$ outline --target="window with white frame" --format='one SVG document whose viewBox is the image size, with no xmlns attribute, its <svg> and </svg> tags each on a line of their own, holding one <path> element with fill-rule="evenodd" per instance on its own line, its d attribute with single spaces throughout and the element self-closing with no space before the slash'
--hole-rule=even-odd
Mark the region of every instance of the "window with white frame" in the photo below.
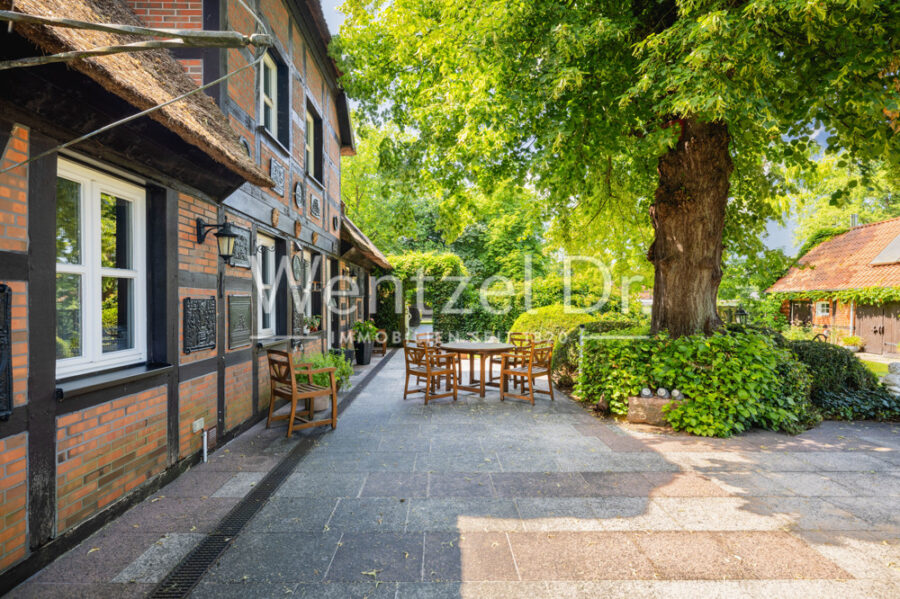
<svg viewBox="0 0 900 599">
<path fill-rule="evenodd" d="M 261 113 L 260 119 L 262 126 L 266 128 L 274 137 L 278 138 L 278 68 L 273 58 L 268 53 L 263 56 L 260 83 Z"/>
<path fill-rule="evenodd" d="M 57 375 L 61 377 L 146 361 L 146 328 L 145 189 L 65 160 L 60 160 L 58 168 L 56 213 L 57 249 L 56 284 L 57 308 L 57 338 L 56 343 Z"/>
<path fill-rule="evenodd" d="M 830 302 L 824 301 L 822 302 L 816 302 L 816 316 L 830 316 Z"/>
<path fill-rule="evenodd" d="M 260 286 L 260 294 L 258 302 L 258 337 L 267 337 L 275 335 L 276 321 L 276 303 L 273 295 L 276 267 L 275 239 L 265 235 L 257 234 L 257 255 Z"/>
<path fill-rule="evenodd" d="M 322 120 L 308 101 L 306 113 L 305 152 L 305 167 L 308 174 L 320 182 L 323 180 L 323 137 Z"/>
</svg>

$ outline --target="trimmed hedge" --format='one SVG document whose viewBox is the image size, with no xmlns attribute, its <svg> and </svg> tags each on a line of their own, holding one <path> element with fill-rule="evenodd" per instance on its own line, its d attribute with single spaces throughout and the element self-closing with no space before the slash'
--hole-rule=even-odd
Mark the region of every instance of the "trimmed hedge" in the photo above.
<svg viewBox="0 0 900 599">
<path fill-rule="evenodd" d="M 534 309 L 519 315 L 511 327 L 510 332 L 532 333 L 541 338 L 553 338 L 557 339 L 573 329 L 596 320 L 595 315 L 584 313 L 570 313 L 566 311 L 564 306 L 557 304 Z"/>
</svg>

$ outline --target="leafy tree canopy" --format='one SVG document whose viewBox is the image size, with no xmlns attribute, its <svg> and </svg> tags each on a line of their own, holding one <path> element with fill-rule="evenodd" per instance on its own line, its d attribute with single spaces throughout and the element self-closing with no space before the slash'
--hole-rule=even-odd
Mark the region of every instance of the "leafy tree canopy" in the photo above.
<svg viewBox="0 0 900 599">
<path fill-rule="evenodd" d="M 372 123 L 391 121 L 407 136 L 395 136 L 396 150 L 453 189 L 509 177 L 532 182 L 556 219 L 551 235 L 561 247 L 577 248 L 615 238 L 621 262 L 636 262 L 646 249 L 650 228 L 646 215 L 657 183 L 657 159 L 671 148 L 679 133 L 678 121 L 686 118 L 727 124 L 733 168 L 725 228 L 726 250 L 745 254 L 759 250 L 758 241 L 765 219 L 780 216 L 785 183 L 771 164 L 810 169 L 809 155 L 819 150 L 808 134 L 821 124 L 828 131 L 832 148 L 846 148 L 856 162 L 879 156 L 896 171 L 900 144 L 889 116 L 899 108 L 896 74 L 900 40 L 900 4 L 894 0 L 750 0 L 635 0 L 630 2 L 534 0 L 347 0 L 342 9 L 348 16 L 332 50 L 346 75 L 343 83 Z M 629 223 L 618 231 L 610 222 Z"/>
</svg>

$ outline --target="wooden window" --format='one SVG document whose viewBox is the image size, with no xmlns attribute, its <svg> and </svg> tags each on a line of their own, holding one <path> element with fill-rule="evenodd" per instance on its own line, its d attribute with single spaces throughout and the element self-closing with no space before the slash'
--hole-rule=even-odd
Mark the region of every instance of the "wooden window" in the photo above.
<svg viewBox="0 0 900 599">
<path fill-rule="evenodd" d="M 816 302 L 816 316 L 830 316 L 830 302 L 824 301 Z"/>
<path fill-rule="evenodd" d="M 146 328 L 147 319 L 146 298 L 145 189 L 62 159 L 58 168 L 56 213 L 57 243 L 56 291 L 57 299 L 57 374 L 61 377 L 146 361 Z"/>
<path fill-rule="evenodd" d="M 322 120 L 311 105 L 307 102 L 305 142 L 305 164 L 306 172 L 317 181 L 321 183 L 323 180 L 323 147 Z"/>
<path fill-rule="evenodd" d="M 271 55 L 267 53 L 263 56 L 261 78 L 261 89 L 260 93 L 261 101 L 261 114 L 260 121 L 263 127 L 269 131 L 274 137 L 278 138 L 278 67 Z"/>
</svg>

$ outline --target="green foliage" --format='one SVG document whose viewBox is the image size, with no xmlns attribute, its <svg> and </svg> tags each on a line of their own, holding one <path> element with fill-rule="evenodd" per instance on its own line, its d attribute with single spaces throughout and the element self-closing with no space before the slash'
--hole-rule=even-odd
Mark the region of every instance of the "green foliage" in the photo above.
<svg viewBox="0 0 900 599">
<path fill-rule="evenodd" d="M 796 361 L 788 350 L 779 347 L 771 337 L 756 332 L 732 333 L 726 331 L 707 337 L 700 335 L 671 339 L 664 335 L 638 340 L 612 340 L 594 339 L 587 341 L 576 393 L 586 402 L 606 401 L 613 413 L 627 414 L 627 398 L 638 394 L 642 387 L 677 389 L 685 395 L 685 401 L 670 405 L 666 411 L 668 421 L 677 430 L 684 430 L 697 435 L 727 437 L 753 426 L 796 433 L 816 417 L 808 404 L 809 379 L 804 366 Z"/>
<path fill-rule="evenodd" d="M 823 392 L 853 392 L 859 390 L 874 390 L 880 386 L 874 374 L 862 364 L 856 355 L 845 348 L 828 343 L 813 341 L 800 340 L 790 342 L 789 347 L 799 360 L 806 364 L 812 376 L 811 399 L 818 404 Z"/>
<path fill-rule="evenodd" d="M 354 333 L 354 341 L 369 341 L 373 340 L 378 331 L 378 328 L 375 323 L 369 320 L 358 320 L 351 326 Z"/>
<path fill-rule="evenodd" d="M 560 339 L 554 350 L 552 368 L 558 385 L 565 387 L 570 387 L 574 384 L 580 359 L 580 342 L 582 331 L 585 337 L 604 334 L 626 336 L 646 335 L 650 328 L 641 324 L 635 319 L 629 319 L 617 313 L 608 313 L 602 315 L 596 320 L 570 330 Z"/>
<path fill-rule="evenodd" d="M 835 420 L 870 420 L 883 421 L 888 420 L 895 421 L 900 420 L 900 398 L 895 397 L 883 389 L 844 391 L 835 392 L 823 391 L 818 395 L 817 404 L 825 418 Z"/>
<path fill-rule="evenodd" d="M 801 258 L 813 248 L 827 241 L 848 231 L 849 229 L 845 227 L 829 227 L 816 230 L 804 243 L 798 251 L 797 255 L 797 259 Z"/>
<path fill-rule="evenodd" d="M 359 102 L 361 116 L 373 124 L 390 122 L 399 132 L 391 135 L 394 155 L 443 188 L 442 206 L 452 206 L 473 187 L 487 189 L 498 180 L 528 181 L 551 219 L 548 235 L 555 247 L 614 260 L 616 270 L 649 269 L 643 257 L 653 237 L 648 213 L 658 181 L 657 161 L 678 139 L 680 118 L 727 125 L 734 170 L 731 176 L 724 235 L 728 255 L 742 256 L 759 250 L 758 239 L 768 219 L 781 217 L 821 149 L 811 134 L 820 127 L 828 135 L 829 157 L 843 149 L 855 169 L 883 159 L 885 174 L 896 173 L 900 140 L 884 111 L 896 109 L 900 92 L 889 84 L 896 55 L 895 32 L 900 30 L 900 4 L 893 0 L 857 2 L 760 0 L 737 4 L 726 0 L 605 3 L 563 3 L 553 0 L 510 2 L 503 0 L 347 0 L 341 9 L 348 15 L 331 49 L 343 72 L 345 89 Z M 843 188 L 861 191 L 869 185 L 853 173 Z"/>
<path fill-rule="evenodd" d="M 522 313 L 512 325 L 510 332 L 534 333 L 538 338 L 547 338 L 558 339 L 574 328 L 594 321 L 595 317 L 591 314 L 574 312 L 567 312 L 563 305 L 552 305 L 538 308 Z"/>
<path fill-rule="evenodd" d="M 806 300 L 813 301 L 833 299 L 846 304 L 853 303 L 871 305 L 881 305 L 888 302 L 900 301 L 900 287 L 867 287 L 862 288 L 833 291 L 780 292 L 771 294 L 780 301 L 789 300 Z"/>
<path fill-rule="evenodd" d="M 353 374 L 353 369 L 351 363 L 346 360 L 342 352 L 336 352 L 332 353 L 317 353 L 303 359 L 312 364 L 312 369 L 331 368 L 335 368 L 335 379 L 338 386 L 345 390 L 351 388 L 350 378 Z M 330 378 L 328 373 L 318 373 L 312 376 L 314 384 L 324 386 L 330 386 Z M 301 371 L 297 376 L 299 382 L 306 382 L 306 377 Z"/>
<path fill-rule="evenodd" d="M 849 346 L 862 347 L 863 341 L 861 337 L 857 336 L 846 336 L 841 339 L 841 344 L 845 346 Z"/>
<path fill-rule="evenodd" d="M 782 331 L 784 338 L 790 341 L 810 341 L 814 338 L 816 334 L 811 325 L 803 324 L 799 325 L 791 325 Z"/>
</svg>

